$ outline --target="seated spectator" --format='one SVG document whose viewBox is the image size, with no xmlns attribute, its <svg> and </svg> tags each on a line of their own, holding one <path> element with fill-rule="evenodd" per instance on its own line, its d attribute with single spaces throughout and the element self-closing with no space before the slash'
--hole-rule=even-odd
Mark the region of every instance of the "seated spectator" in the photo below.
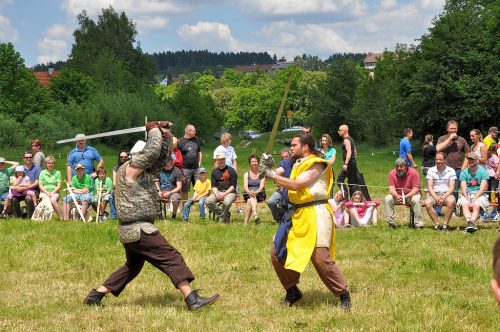
<svg viewBox="0 0 500 332">
<path fill-rule="evenodd" d="M 493 278 L 491 281 L 491 285 L 493 293 L 499 306 L 500 306 L 500 238 L 498 238 L 495 243 L 493 247 Z"/>
<path fill-rule="evenodd" d="M 81 204 L 81 211 L 83 216 L 87 219 L 87 211 L 92 201 L 92 196 L 91 192 L 92 184 L 92 179 L 90 175 L 85 173 L 85 167 L 79 163 L 75 165 L 75 170 L 76 174 L 72 178 L 71 189 L 74 195 L 77 202 L 74 202 Z M 73 201 L 73 197 L 69 194 L 63 198 L 63 206 L 64 220 L 70 220 L 70 215 L 71 207 L 70 205 Z"/>
<path fill-rule="evenodd" d="M 420 188 L 420 177 L 418 172 L 414 169 L 408 167 L 406 159 L 400 157 L 395 160 L 395 169 L 391 170 L 388 175 L 389 185 L 389 195 L 386 196 L 385 201 L 385 207 L 386 221 L 390 227 L 395 228 L 396 226 L 394 215 L 394 205 L 408 205 L 413 209 L 415 221 L 415 227 L 419 229 L 423 228 L 424 225 L 422 217 L 422 212 Z"/>
<path fill-rule="evenodd" d="M 49 199 L 53 208 L 57 215 L 60 220 L 63 220 L 64 217 L 58 202 L 60 196 L 59 191 L 61 187 L 62 177 L 61 172 L 55 169 L 55 159 L 52 155 L 45 158 L 44 162 L 46 169 L 42 170 L 39 177 L 40 199 Z"/>
<path fill-rule="evenodd" d="M 488 190 L 490 193 L 490 203 L 498 203 L 498 197 L 497 199 L 498 192 L 500 173 L 500 159 L 497 153 L 497 144 L 491 144 L 488 149 L 488 158 L 487 169 L 489 177 L 490 177 Z M 500 215 L 498 212 L 498 206 L 493 208 L 490 216 L 491 220 L 495 222 L 500 220 Z"/>
<path fill-rule="evenodd" d="M 41 170 L 39 166 L 35 165 L 33 162 L 33 154 L 27 151 L 23 153 L 24 165 L 24 169 L 26 176 L 28 176 L 30 181 L 30 185 L 23 190 L 31 190 L 38 194 L 39 192 L 39 175 Z M 27 218 L 31 219 L 35 208 L 36 202 L 36 198 L 34 201 L 31 195 L 24 195 L 20 196 L 13 196 L 12 201 L 13 208 L 15 216 L 18 218 L 25 217 L 21 213 L 21 208 L 20 203 L 23 199 L 25 201 L 27 208 Z"/>
<path fill-rule="evenodd" d="M 233 168 L 226 165 L 226 159 L 224 154 L 222 152 L 216 156 L 217 160 L 217 168 L 214 169 L 211 174 L 211 180 L 212 194 L 207 199 L 206 203 L 209 210 L 218 215 L 222 222 L 230 222 L 230 208 L 236 197 L 235 191 L 237 186 L 237 173 Z M 218 205 L 221 205 L 220 209 Z"/>
<path fill-rule="evenodd" d="M 252 212 L 254 221 L 257 222 L 261 220 L 257 213 L 257 203 L 261 202 L 266 200 L 265 183 L 265 178 L 259 179 L 259 166 L 260 158 L 255 155 L 251 155 L 248 159 L 250 166 L 249 171 L 244 173 L 244 189 L 243 198 L 247 203 L 245 209 L 244 224 L 247 225 L 250 218 L 250 215 Z"/>
<path fill-rule="evenodd" d="M 182 175 L 181 170 L 173 166 L 173 161 L 170 160 L 164 167 L 155 180 L 155 184 L 157 189 L 159 193 L 160 199 L 172 203 L 172 219 L 175 220 L 177 211 L 181 200 L 182 180 Z"/>
<path fill-rule="evenodd" d="M 1 157 L 0 158 L 0 204 L 2 201 L 6 201 L 7 197 L 9 194 L 10 181 L 10 177 L 14 172 L 15 168 L 19 165 L 19 163 L 11 161 L 6 161 L 5 158 Z M 5 168 L 6 164 L 8 164 L 12 166 L 7 168 Z"/>
<path fill-rule="evenodd" d="M 33 156 L 33 163 L 41 168 L 41 170 L 45 169 L 45 156 L 41 149 L 42 145 L 40 140 L 38 139 L 34 139 L 31 143 L 32 150 Z"/>
<path fill-rule="evenodd" d="M 36 208 L 36 194 L 34 190 L 29 189 L 31 184 L 29 177 L 25 173 L 24 166 L 17 166 L 15 169 L 15 177 L 12 187 L 11 185 L 11 190 L 6 199 L 4 205 L 1 217 L 6 217 L 8 205 L 10 200 L 14 197 L 30 197 L 33 202 Z"/>
<path fill-rule="evenodd" d="M 456 202 L 455 198 L 453 194 L 455 186 L 455 181 L 457 181 L 456 174 L 454 169 L 446 165 L 446 154 L 442 152 L 437 152 L 435 158 L 435 166 L 428 169 L 426 177 L 427 182 L 428 194 L 424 204 L 428 214 L 434 223 L 434 230 L 448 230 L 448 225 L 454 211 L 454 207 Z M 440 225 L 438 216 L 435 210 L 435 206 L 446 206 L 446 211 L 443 226 Z"/>
<path fill-rule="evenodd" d="M 334 194 L 333 198 L 328 200 L 334 214 L 334 220 L 337 227 L 341 227 L 350 226 L 349 221 L 349 216 L 345 207 L 344 195 L 342 191 L 338 191 Z"/>
<path fill-rule="evenodd" d="M 272 214 L 274 220 L 278 223 L 280 222 L 284 214 L 286 205 L 288 204 L 288 190 L 281 187 L 277 185 L 276 191 L 271 195 L 267 201 L 267 204 Z M 280 161 L 278 167 L 276 170 L 276 174 L 289 178 L 290 176 L 293 165 L 290 156 L 289 149 L 286 148 L 281 150 L 280 155 Z"/>
<path fill-rule="evenodd" d="M 104 221 L 104 215 L 107 205 L 110 200 L 111 192 L 113 189 L 113 184 L 111 178 L 106 176 L 106 169 L 103 167 L 99 167 L 96 169 L 97 177 L 94 182 L 94 190 L 93 201 L 95 209 L 98 215 L 98 221 Z M 102 203 L 99 206 L 99 196 Z"/>
<path fill-rule="evenodd" d="M 479 157 L 473 151 L 467 154 L 468 167 L 460 173 L 460 185 L 462 196 L 459 198 L 458 203 L 462 208 L 463 214 L 467 223 L 466 231 L 469 233 L 473 233 L 478 229 L 476 223 L 481 209 L 487 210 L 489 205 L 488 198 L 486 192 L 488 185 L 489 176 L 485 168 L 478 165 L 479 161 Z M 472 207 L 472 215 L 470 210 Z"/>
<path fill-rule="evenodd" d="M 378 220 L 377 212 L 376 208 L 380 205 L 380 201 L 376 200 L 372 201 L 367 201 L 364 197 L 361 191 L 357 191 L 353 193 L 351 200 L 345 203 L 345 208 L 349 210 L 350 222 L 351 225 L 356 227 L 363 226 L 367 226 L 371 220 L 374 225 L 376 225 Z"/>
<path fill-rule="evenodd" d="M 116 184 L 116 175 L 120 166 L 124 164 L 130 157 L 129 153 L 126 151 L 122 151 L 119 153 L 117 165 L 114 166 L 113 169 L 112 177 L 113 187 L 114 188 Z M 110 212 L 109 217 L 112 219 L 117 219 L 117 212 L 115 204 L 114 189 L 111 191 L 109 203 L 110 207 Z"/>
<path fill-rule="evenodd" d="M 194 194 L 192 198 L 187 201 L 184 205 L 183 210 L 183 214 L 182 219 L 187 222 L 189 218 L 190 209 L 194 202 L 199 202 L 200 219 L 205 219 L 205 204 L 206 198 L 210 195 L 211 189 L 211 182 L 207 178 L 207 172 L 206 168 L 202 167 L 199 170 L 198 178 L 195 183 L 194 190 Z"/>
</svg>

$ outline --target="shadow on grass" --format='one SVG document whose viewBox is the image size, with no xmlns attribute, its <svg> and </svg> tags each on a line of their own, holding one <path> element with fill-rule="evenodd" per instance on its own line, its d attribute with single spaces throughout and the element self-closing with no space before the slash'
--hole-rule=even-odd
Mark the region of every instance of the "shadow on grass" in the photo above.
<svg viewBox="0 0 500 332">
<path fill-rule="evenodd" d="M 181 296 L 177 294 L 177 295 L 166 293 L 161 294 L 146 294 L 139 296 L 135 299 L 130 301 L 126 301 L 121 305 L 126 305 L 131 304 L 138 305 L 142 307 L 161 307 L 165 306 L 172 307 L 177 307 Z"/>
<path fill-rule="evenodd" d="M 335 307 L 339 305 L 339 299 L 335 296 L 319 281 L 319 286 L 323 286 L 323 289 L 313 290 L 309 290 L 303 291 L 303 298 L 299 301 L 298 305 L 303 308 L 307 308 L 308 307 L 312 308 L 324 305 L 326 304 Z"/>
</svg>

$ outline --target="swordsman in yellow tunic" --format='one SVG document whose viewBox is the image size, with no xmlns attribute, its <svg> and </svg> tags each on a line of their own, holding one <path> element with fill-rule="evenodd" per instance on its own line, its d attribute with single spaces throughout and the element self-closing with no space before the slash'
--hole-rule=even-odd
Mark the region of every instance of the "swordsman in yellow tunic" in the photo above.
<svg viewBox="0 0 500 332">
<path fill-rule="evenodd" d="M 285 303 L 291 306 L 303 296 L 297 285 L 301 274 L 305 269 L 309 260 L 311 260 L 322 281 L 334 295 L 340 297 L 341 309 L 350 310 L 350 295 L 347 289 L 347 283 L 345 278 L 335 261 L 335 235 L 333 213 L 328 202 L 329 195 L 333 182 L 333 172 L 327 161 L 321 158 L 316 154 L 314 138 L 309 134 L 299 134 L 292 139 L 291 152 L 296 161 L 293 167 L 290 179 L 277 175 L 270 166 L 268 155 L 264 156 L 261 162 L 261 175 L 273 179 L 278 185 L 288 189 L 291 206 L 289 213 L 291 221 L 287 236 L 283 242 L 287 248 L 276 248 L 276 238 L 271 248 L 271 260 L 277 275 L 286 291 Z M 286 258 L 282 257 L 282 252 L 286 252 Z M 279 251 L 280 255 L 275 254 Z"/>
</svg>

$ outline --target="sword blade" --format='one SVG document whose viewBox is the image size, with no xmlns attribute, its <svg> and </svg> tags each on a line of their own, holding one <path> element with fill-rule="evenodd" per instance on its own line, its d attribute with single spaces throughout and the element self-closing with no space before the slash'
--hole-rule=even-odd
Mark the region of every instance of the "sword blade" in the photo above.
<svg viewBox="0 0 500 332">
<path fill-rule="evenodd" d="M 294 73 L 294 67 L 291 68 L 289 76 L 281 102 L 278 112 L 276 116 L 272 131 L 271 132 L 266 149 L 266 153 L 271 153 L 272 149 L 276 136 L 279 124 L 283 111 L 284 106 L 287 98 L 293 77 Z"/>
<path fill-rule="evenodd" d="M 140 132 L 144 132 L 146 130 L 144 125 L 140 127 L 137 127 L 106 132 L 97 134 L 89 135 L 85 135 L 85 139 L 89 139 L 105 137 L 120 135 L 134 133 Z M 74 138 L 69 138 L 71 139 L 66 139 L 57 141 L 56 143 L 58 144 L 62 144 L 66 143 L 75 142 Z"/>
</svg>

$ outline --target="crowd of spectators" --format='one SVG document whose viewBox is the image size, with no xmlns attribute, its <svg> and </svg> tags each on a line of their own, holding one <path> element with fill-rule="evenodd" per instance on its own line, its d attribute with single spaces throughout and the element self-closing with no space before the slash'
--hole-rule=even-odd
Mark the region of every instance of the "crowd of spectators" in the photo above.
<svg viewBox="0 0 500 332">
<path fill-rule="evenodd" d="M 474 129 L 469 132 L 470 146 L 465 138 L 458 135 L 458 123 L 452 120 L 446 124 L 446 134 L 438 138 L 436 145 L 432 134 L 425 135 L 422 151 L 422 173 L 425 178 L 425 193 L 420 187 L 420 177 L 412 151 L 413 130 L 409 128 L 404 129 L 399 151 L 399 156 L 388 176 L 388 195 L 384 198 L 385 220 L 390 227 L 396 227 L 395 205 L 406 205 L 411 208 L 416 229 L 424 226 L 422 212 L 424 207 L 436 230 L 447 230 L 451 219 L 457 213 L 461 213 L 465 219 L 467 231 L 471 233 L 477 230 L 477 221 L 500 220 L 495 198 L 499 183 L 500 173 L 497 142 L 498 128 L 492 126 L 483 140 L 480 130 Z M 260 158 L 254 154 L 248 158 L 249 170 L 242 175 L 243 185 L 238 187 L 238 172 L 237 153 L 231 145 L 233 137 L 228 133 L 221 133 L 220 144 L 213 152 L 213 170 L 209 173 L 202 165 L 202 149 L 193 124 L 185 126 L 184 136 L 173 140 L 172 162 L 165 165 L 155 181 L 160 200 L 171 205 L 171 218 L 175 219 L 180 207 L 183 221 L 188 221 L 192 206 L 198 202 L 199 217 L 205 219 L 205 206 L 222 222 L 229 222 L 231 217 L 230 208 L 239 195 L 244 201 L 244 223 L 248 224 L 251 218 L 255 223 L 260 220 L 257 203 L 266 201 L 274 220 L 280 222 L 287 207 L 287 190 L 277 187 L 267 196 L 264 180 L 258 178 Z M 117 217 L 114 201 L 114 186 L 117 169 L 131 156 L 127 151 L 120 151 L 112 176 L 107 176 L 102 157 L 94 147 L 87 145 L 85 135 L 79 133 L 75 138 L 75 148 L 69 152 L 66 167 L 67 192 L 62 194 L 63 174 L 54 168 L 56 160 L 53 156 L 44 157 L 41 140 L 35 139 L 31 143 L 32 151 L 23 152 L 23 164 L 0 157 L 0 191 L 3 209 L 1 217 L 10 213 L 18 217 L 31 217 L 39 201 L 47 199 L 58 218 L 64 221 L 73 218 L 71 214 L 74 201 L 78 202 L 79 212 L 87 220 L 89 207 L 96 210 L 98 221 Z M 341 189 L 335 193 L 332 186 L 330 203 L 338 226 L 364 226 L 377 223 L 379 201 L 370 199 L 366 186 L 359 182 L 360 176 L 357 164 L 357 148 L 347 125 L 340 125 L 338 133 L 342 140 L 342 166 L 336 182 Z M 333 167 L 338 160 L 329 134 L 322 134 L 316 149 Z M 279 175 L 290 176 L 294 161 L 290 156 L 289 150 L 285 148 L 280 153 L 280 161 L 276 171 Z M 304 125 L 302 133 L 311 133 L 312 127 Z M 192 187 L 194 192 L 192 196 L 187 197 Z M 58 203 L 62 196 L 62 209 Z M 26 207 L 20 208 L 23 200 Z M 105 210 L 109 204 L 109 215 Z"/>
</svg>

